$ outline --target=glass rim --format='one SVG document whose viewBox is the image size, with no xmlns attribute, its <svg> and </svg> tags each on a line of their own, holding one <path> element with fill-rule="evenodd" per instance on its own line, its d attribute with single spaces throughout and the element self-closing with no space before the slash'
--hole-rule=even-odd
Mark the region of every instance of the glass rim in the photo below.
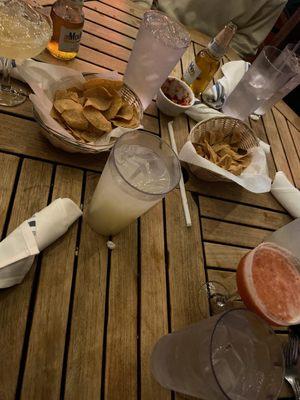
<svg viewBox="0 0 300 400">
<path fill-rule="evenodd" d="M 133 131 L 125 133 L 117 139 L 111 151 L 111 155 L 113 164 L 117 171 L 119 175 L 127 185 L 128 185 L 136 191 L 144 195 L 151 196 L 155 197 L 160 196 L 160 197 L 165 195 L 172 191 L 179 183 L 181 175 L 181 168 L 180 161 L 176 153 L 166 141 L 155 135 L 144 131 L 136 131 L 140 134 L 145 135 L 165 145 L 173 156 L 177 163 L 178 176 L 176 179 L 176 184 L 172 185 L 172 187 L 166 191 L 162 192 L 156 193 L 151 192 L 151 193 L 139 189 L 127 180 L 122 173 L 119 168 L 115 160 L 115 150 L 120 142 L 122 138 L 126 137 L 128 135 L 133 133 Z"/>
<path fill-rule="evenodd" d="M 213 341 L 216 331 L 217 328 L 219 324 L 223 319 L 225 317 L 230 313 L 235 312 L 241 312 L 249 313 L 259 320 L 260 320 L 266 324 L 269 328 L 270 332 L 274 335 L 276 335 L 273 329 L 260 317 L 255 313 L 251 311 L 246 308 L 232 308 L 222 313 L 216 321 L 213 328 L 210 339 L 209 348 L 210 367 L 218 387 L 227 400 L 234 400 L 233 398 L 228 396 L 228 395 L 224 390 L 217 376 L 213 363 L 212 353 L 213 345 Z M 276 395 L 277 397 L 282 387 L 285 371 L 285 367 L 283 353 L 281 349 L 282 359 L 282 378 L 279 386 Z"/>
<path fill-rule="evenodd" d="M 180 28 L 181 31 L 186 33 L 186 41 L 187 43 L 180 46 L 176 46 L 170 42 L 170 45 L 167 46 L 170 47 L 177 49 L 182 49 L 186 48 L 190 45 L 191 41 L 191 37 L 189 32 L 187 29 L 181 22 L 174 18 L 159 10 L 152 10 L 150 9 L 145 12 L 143 17 L 142 24 L 145 20 L 146 15 L 157 15 L 162 16 L 173 23 Z M 151 30 L 151 35 L 156 39 L 158 38 L 153 33 Z"/>
<path fill-rule="evenodd" d="M 263 47 L 262 51 L 267 61 L 274 70 L 283 75 L 283 74 L 288 75 L 289 73 L 279 69 L 274 65 L 274 60 L 273 62 L 270 58 L 270 56 L 268 56 L 266 52 L 268 48 L 269 49 L 275 50 L 278 52 L 278 56 L 282 54 L 283 52 L 284 51 L 274 46 L 270 45 Z M 288 65 L 288 63 L 285 63 L 283 64 Z"/>
</svg>

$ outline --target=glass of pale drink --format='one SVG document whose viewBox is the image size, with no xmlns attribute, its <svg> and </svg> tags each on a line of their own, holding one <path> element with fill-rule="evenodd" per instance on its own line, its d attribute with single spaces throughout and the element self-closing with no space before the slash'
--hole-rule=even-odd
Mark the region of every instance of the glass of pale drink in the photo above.
<svg viewBox="0 0 300 400">
<path fill-rule="evenodd" d="M 243 120 L 250 116 L 253 112 L 267 102 L 292 78 L 297 74 L 295 67 L 295 57 L 287 57 L 286 53 L 272 46 L 265 46 L 261 52 L 235 88 L 226 100 L 222 109 L 224 114 Z"/>
<path fill-rule="evenodd" d="M 26 95 L 20 91 L 12 88 L 10 80 L 10 74 L 12 67 L 12 60 L 22 60 L 36 56 L 46 47 L 52 35 L 52 23 L 50 17 L 44 13 L 44 9 L 37 3 L 33 0 L 5 0 L 0 2 L 0 58 L 2 70 L 2 78 L 0 92 L 0 104 L 6 106 L 14 106 L 20 104 L 26 100 Z"/>
<path fill-rule="evenodd" d="M 245 309 L 233 309 L 204 320 L 194 325 L 162 337 L 155 346 L 151 358 L 151 370 L 156 380 L 167 389 L 206 400 L 276 400 L 283 382 L 284 370 L 284 361 L 280 341 L 272 330 L 260 317 Z"/>
<path fill-rule="evenodd" d="M 98 183 L 87 212 L 87 220 L 92 229 L 103 235 L 114 235 L 118 233 L 157 203 L 180 182 L 180 161 L 168 144 L 155 135 L 140 131 L 133 131 L 125 134 L 118 139 L 113 148 Z"/>
<path fill-rule="evenodd" d="M 185 27 L 162 12 L 151 10 L 145 13 L 134 44 L 124 76 L 124 83 L 137 95 L 141 102 L 144 110 L 146 109 L 183 54 L 190 43 L 190 36 Z"/>
</svg>

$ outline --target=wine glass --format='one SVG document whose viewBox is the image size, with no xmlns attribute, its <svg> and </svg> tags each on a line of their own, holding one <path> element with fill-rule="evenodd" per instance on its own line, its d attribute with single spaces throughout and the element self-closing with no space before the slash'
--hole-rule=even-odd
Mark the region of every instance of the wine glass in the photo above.
<svg viewBox="0 0 300 400">
<path fill-rule="evenodd" d="M 22 60 L 36 56 L 44 49 L 51 38 L 52 32 L 52 22 L 50 17 L 45 14 L 44 9 L 33 0 L 5 0 L 0 2 L 0 52 L 2 72 L 2 78 L 0 90 L 0 105 L 9 106 L 14 106 L 20 104 L 26 100 L 26 94 L 19 90 L 12 88 L 10 80 L 10 76 L 13 66 L 13 60 Z"/>
</svg>

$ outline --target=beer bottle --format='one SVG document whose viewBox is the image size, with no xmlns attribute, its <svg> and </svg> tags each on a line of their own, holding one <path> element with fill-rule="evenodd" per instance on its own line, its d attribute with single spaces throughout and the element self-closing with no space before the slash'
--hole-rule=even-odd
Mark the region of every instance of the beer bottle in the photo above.
<svg viewBox="0 0 300 400">
<path fill-rule="evenodd" d="M 231 22 L 224 27 L 208 45 L 208 47 L 202 50 L 196 55 L 195 60 L 192 61 L 183 75 L 183 80 L 190 85 L 194 93 L 197 97 L 205 90 L 220 66 L 220 59 L 224 56 L 233 37 L 236 31 L 236 25 Z"/>
<path fill-rule="evenodd" d="M 82 8 L 83 6 L 83 0 L 58 0 L 53 5 L 51 11 L 51 16 L 53 23 L 53 35 L 47 47 L 50 53 L 56 58 L 64 60 L 70 60 L 76 57 L 78 51 L 84 23 L 84 16 Z"/>
</svg>

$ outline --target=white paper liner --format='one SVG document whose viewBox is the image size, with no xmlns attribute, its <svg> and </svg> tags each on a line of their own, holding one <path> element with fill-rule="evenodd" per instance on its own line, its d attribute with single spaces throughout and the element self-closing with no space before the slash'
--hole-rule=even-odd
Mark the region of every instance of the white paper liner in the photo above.
<svg viewBox="0 0 300 400">
<path fill-rule="evenodd" d="M 29 97 L 33 104 L 35 109 L 41 120 L 45 125 L 54 131 L 74 142 L 79 143 L 74 137 L 55 120 L 51 117 L 50 113 L 52 108 L 54 95 L 57 89 L 64 89 L 75 86 L 81 89 L 83 84 L 86 80 L 83 74 L 70 68 L 43 63 L 32 60 L 28 60 L 17 66 L 17 70 L 14 75 L 28 84 L 34 92 Z M 103 146 L 103 150 L 110 148 L 112 139 L 120 137 L 127 132 L 142 128 L 142 125 L 140 125 L 134 129 L 130 128 L 118 127 L 114 129 L 109 133 L 105 133 L 95 141 L 87 143 L 99 147 Z M 96 74 L 97 77 L 115 80 L 122 80 L 122 77 L 115 71 Z"/>
<path fill-rule="evenodd" d="M 255 193 L 260 193 L 269 192 L 271 188 L 271 180 L 268 174 L 268 170 L 265 152 L 261 146 L 259 146 L 249 150 L 252 158 L 250 165 L 238 176 L 237 176 L 213 163 L 197 154 L 197 153 L 190 139 L 189 139 L 180 151 L 179 158 L 182 161 L 197 167 L 197 166 L 213 172 L 234 182 L 248 190 Z"/>
</svg>

